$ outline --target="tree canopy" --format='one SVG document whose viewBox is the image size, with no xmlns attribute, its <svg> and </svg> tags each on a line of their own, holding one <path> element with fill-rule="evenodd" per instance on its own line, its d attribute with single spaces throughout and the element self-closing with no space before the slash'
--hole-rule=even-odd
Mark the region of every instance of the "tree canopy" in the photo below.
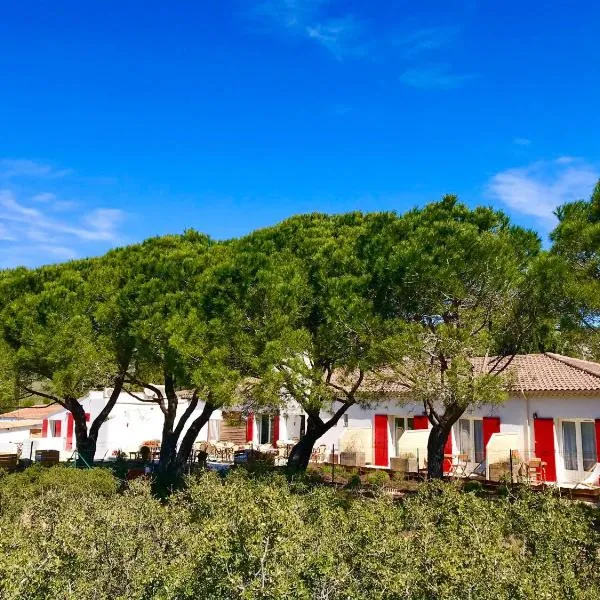
<svg viewBox="0 0 600 600">
<path fill-rule="evenodd" d="M 33 269 L 17 269 L 0 272 L 0 335 L 3 402 L 8 405 L 16 393 L 58 402 L 74 415 L 78 449 L 92 457 L 98 432 L 122 389 L 145 401 L 156 402 L 163 413 L 161 468 L 167 471 L 181 469 L 200 430 L 216 409 L 231 406 L 276 410 L 292 398 L 308 416 L 306 434 L 290 454 L 290 465 L 305 468 L 314 444 L 352 405 L 376 403 L 380 397 L 365 382 L 392 376 L 400 379 L 431 421 L 429 474 L 440 477 L 443 444 L 454 422 L 472 404 L 502 401 L 510 384 L 509 363 L 516 352 L 555 349 L 567 339 L 560 325 L 570 318 L 572 327 L 597 326 L 600 271 L 600 183 L 589 202 L 577 202 L 561 207 L 552 252 L 543 251 L 537 233 L 513 225 L 504 213 L 486 207 L 469 208 L 452 195 L 401 215 L 392 212 L 300 215 L 235 240 L 217 242 L 195 231 L 149 239 L 143 243 L 113 250 L 102 257 Z M 113 397 L 88 429 L 80 400 L 90 388 L 113 387 Z M 177 394 L 188 389 L 192 395 L 183 410 Z M 138 390 L 154 385 L 155 398 L 142 398 Z"/>
</svg>

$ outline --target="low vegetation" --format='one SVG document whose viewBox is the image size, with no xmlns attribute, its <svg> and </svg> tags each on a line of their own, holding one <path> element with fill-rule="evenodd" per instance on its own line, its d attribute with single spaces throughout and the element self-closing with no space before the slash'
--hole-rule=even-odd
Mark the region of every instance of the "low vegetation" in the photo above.
<svg viewBox="0 0 600 600">
<path fill-rule="evenodd" d="M 597 509 L 526 491 L 491 501 L 441 482 L 421 486 L 417 494 L 396 505 L 385 496 L 364 499 L 347 491 L 337 491 L 304 478 L 290 482 L 278 475 L 251 475 L 239 470 L 224 478 L 209 473 L 188 480 L 188 486 L 163 503 L 153 497 L 146 482 L 134 481 L 125 491 L 107 470 L 43 469 L 34 467 L 21 474 L 0 476 L 0 598 L 5 599 L 209 599 L 459 599 L 598 598 L 600 593 L 600 539 Z"/>
</svg>

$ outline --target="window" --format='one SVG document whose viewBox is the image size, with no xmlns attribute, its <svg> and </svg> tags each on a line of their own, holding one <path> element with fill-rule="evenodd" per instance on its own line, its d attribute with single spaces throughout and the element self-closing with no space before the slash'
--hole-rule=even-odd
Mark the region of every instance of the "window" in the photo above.
<svg viewBox="0 0 600 600">
<path fill-rule="evenodd" d="M 483 423 L 482 419 L 460 419 L 458 423 L 458 450 L 460 454 L 466 454 L 469 462 L 481 463 L 484 459 L 483 428 Z"/>
<path fill-rule="evenodd" d="M 269 444 L 273 442 L 273 415 L 261 414 L 257 420 L 258 424 L 258 434 L 259 444 Z"/>
<path fill-rule="evenodd" d="M 51 437 L 60 437 L 61 433 L 61 421 L 59 420 L 49 420 L 48 436 Z"/>
<path fill-rule="evenodd" d="M 344 428 L 348 428 L 349 424 L 349 419 L 347 414 L 344 414 L 343 417 L 343 426 Z"/>
<path fill-rule="evenodd" d="M 221 420 L 213 419 L 209 419 L 208 424 L 208 441 L 217 441 L 221 439 L 221 431 L 220 433 L 221 425 Z"/>
<path fill-rule="evenodd" d="M 572 471 L 590 471 L 595 465 L 597 461 L 595 426 L 593 421 L 563 420 L 561 424 L 562 438 L 562 449 L 564 464 L 564 469 Z"/>
<path fill-rule="evenodd" d="M 402 434 L 407 430 L 414 430 L 414 419 L 411 417 L 394 417 L 394 441 L 396 445 Z"/>
</svg>

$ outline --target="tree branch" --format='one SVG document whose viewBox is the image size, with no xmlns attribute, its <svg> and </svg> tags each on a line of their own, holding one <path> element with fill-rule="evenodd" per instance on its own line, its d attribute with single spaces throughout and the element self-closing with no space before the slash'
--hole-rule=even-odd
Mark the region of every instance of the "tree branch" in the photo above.
<svg viewBox="0 0 600 600">
<path fill-rule="evenodd" d="M 175 438 L 178 439 L 186 423 L 198 405 L 198 393 L 195 389 L 189 404 L 180 419 L 174 431 Z"/>
</svg>

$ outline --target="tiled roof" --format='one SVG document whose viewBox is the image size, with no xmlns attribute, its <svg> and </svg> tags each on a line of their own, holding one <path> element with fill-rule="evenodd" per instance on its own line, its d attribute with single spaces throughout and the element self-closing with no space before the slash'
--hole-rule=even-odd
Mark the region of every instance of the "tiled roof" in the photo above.
<svg viewBox="0 0 600 600">
<path fill-rule="evenodd" d="M 41 404 L 30 407 L 23 408 L 0 414 L 0 420 L 7 419 L 25 419 L 42 420 L 59 412 L 64 410 L 60 405 L 56 404 L 45 405 Z"/>
<path fill-rule="evenodd" d="M 484 372 L 504 369 L 504 373 L 513 378 L 511 385 L 514 390 L 521 390 L 525 392 L 545 392 L 560 391 L 579 392 L 600 391 L 600 364 L 552 353 L 516 355 L 506 367 L 509 357 L 498 360 L 494 358 L 488 358 L 484 369 L 484 359 L 480 357 L 473 360 L 474 364 Z M 378 393 L 410 393 L 410 386 L 403 383 L 402 379 L 391 370 L 386 369 L 376 376 L 372 375 L 366 378 L 360 389 L 365 392 Z M 335 379 L 346 384 L 351 383 L 354 378 L 350 377 L 348 382 L 342 377 L 336 375 Z"/>
<path fill-rule="evenodd" d="M 0 421 L 0 430 L 4 431 L 14 429 L 27 428 L 40 427 L 42 424 L 42 419 L 17 419 L 19 420 L 4 421 Z"/>
<path fill-rule="evenodd" d="M 600 391 L 600 364 L 551 353 L 539 354 L 516 355 L 506 371 L 512 373 L 515 378 L 512 386 L 518 390 L 537 392 L 550 391 Z"/>
</svg>

